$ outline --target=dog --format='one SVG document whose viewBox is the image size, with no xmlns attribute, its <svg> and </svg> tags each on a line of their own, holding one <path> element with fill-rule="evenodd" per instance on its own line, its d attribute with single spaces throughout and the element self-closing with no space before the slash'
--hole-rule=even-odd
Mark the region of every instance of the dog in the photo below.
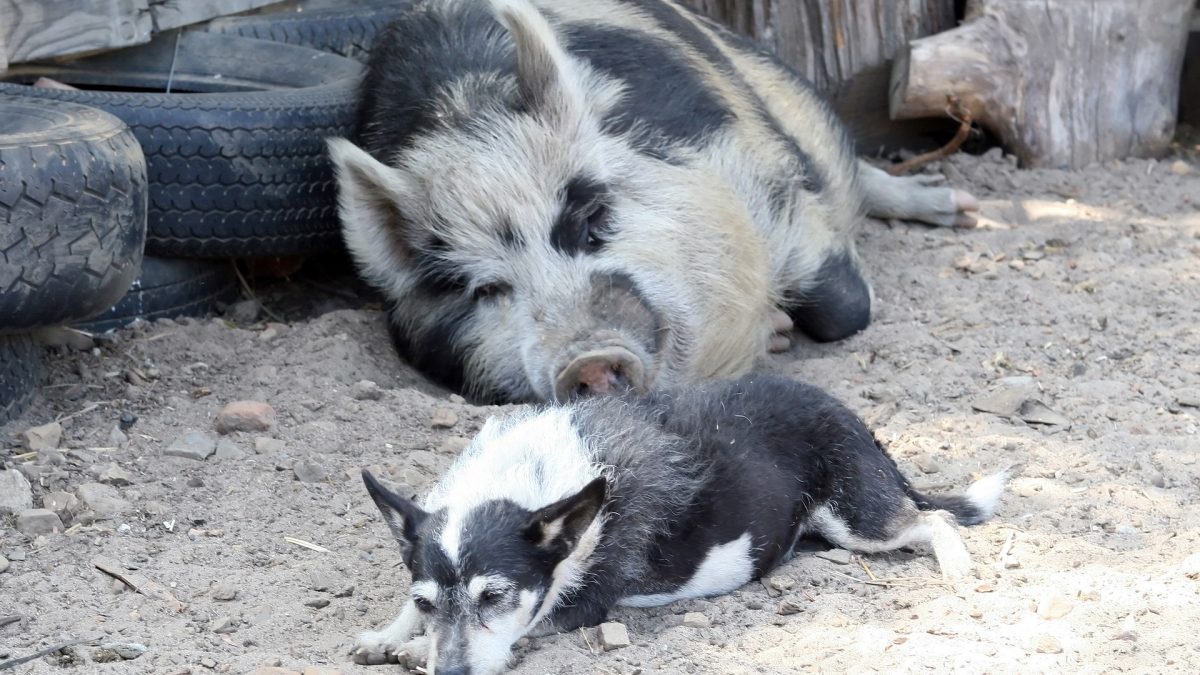
<svg viewBox="0 0 1200 675">
<path fill-rule="evenodd" d="M 747 376 L 733 381 L 713 381 L 689 390 L 589 398 L 489 420 L 420 506 L 384 486 L 369 471 L 362 472 L 366 487 L 400 545 L 402 557 L 412 576 L 410 600 L 389 627 L 360 635 L 354 652 L 363 659 L 402 655 L 426 661 L 431 673 L 480 675 L 504 670 L 514 643 L 525 635 L 597 625 L 615 605 L 645 607 L 727 593 L 788 561 L 802 535 L 816 535 L 849 550 L 872 554 L 916 544 L 930 545 L 944 576 L 957 579 L 970 571 L 970 557 L 955 525 L 975 525 L 993 516 L 1006 479 L 1003 473 L 981 479 L 960 495 L 928 496 L 915 491 L 861 420 L 841 403 L 815 387 L 772 376 Z"/>
</svg>

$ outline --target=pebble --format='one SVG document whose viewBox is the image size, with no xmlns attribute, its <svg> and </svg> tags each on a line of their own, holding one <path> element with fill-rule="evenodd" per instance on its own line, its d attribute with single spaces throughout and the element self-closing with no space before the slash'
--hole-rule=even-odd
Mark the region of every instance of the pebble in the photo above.
<svg viewBox="0 0 1200 675">
<path fill-rule="evenodd" d="M 932 455 L 926 454 L 918 454 L 912 460 L 919 470 L 926 474 L 933 474 L 940 472 L 940 465 Z"/>
<path fill-rule="evenodd" d="M 1175 392 L 1175 401 L 1177 405 L 1185 407 L 1200 408 L 1200 388 L 1195 389 L 1188 389 Z"/>
<path fill-rule="evenodd" d="M 323 482 L 328 478 L 329 474 L 327 470 L 317 463 L 306 460 L 297 461 L 293 466 L 293 472 L 297 480 L 306 483 L 312 483 Z"/>
<path fill-rule="evenodd" d="M 452 409 L 445 407 L 440 407 L 435 412 L 430 423 L 432 427 L 436 429 L 441 428 L 453 428 L 458 422 L 458 416 Z"/>
<path fill-rule="evenodd" d="M 94 661 L 99 663 L 116 662 L 126 660 L 133 660 L 138 658 L 148 650 L 147 646 L 137 643 L 106 643 L 92 651 L 92 657 Z"/>
<path fill-rule="evenodd" d="M 334 668 L 311 665 L 306 667 L 301 671 L 301 675 L 342 675 L 342 671 Z"/>
<path fill-rule="evenodd" d="M 689 612 L 684 614 L 683 619 L 683 625 L 688 627 L 697 628 L 705 628 L 710 627 L 711 623 L 707 616 L 699 612 Z"/>
<path fill-rule="evenodd" d="M 813 553 L 817 557 L 841 565 L 849 565 L 852 559 L 852 555 L 850 551 L 843 549 L 833 549 L 826 551 L 820 551 Z"/>
<path fill-rule="evenodd" d="M 269 342 L 286 333 L 288 329 L 286 324 L 272 322 L 268 322 L 263 331 L 259 334 L 258 339 L 263 342 Z"/>
<path fill-rule="evenodd" d="M 208 631 L 219 634 L 227 634 L 236 632 L 237 628 L 236 620 L 229 616 L 221 616 L 208 624 Z"/>
<path fill-rule="evenodd" d="M 138 420 L 137 415 L 130 411 L 126 410 L 121 413 L 118 423 L 118 426 L 121 431 L 127 431 L 133 427 Z"/>
<path fill-rule="evenodd" d="M 185 458 L 201 461 L 213 454 L 216 449 L 216 441 L 201 432 L 194 430 L 189 430 L 174 440 L 168 447 L 163 450 L 163 455 Z"/>
<path fill-rule="evenodd" d="M 14 469 L 0 470 L 0 516 L 7 515 L 13 515 L 32 508 L 33 504 L 31 484 L 20 472 Z"/>
<path fill-rule="evenodd" d="M 130 510 L 131 504 L 127 501 L 120 498 L 116 489 L 111 486 L 98 483 L 85 483 L 76 488 L 75 495 L 84 509 L 91 511 L 97 515 L 103 517 L 116 515 Z"/>
<path fill-rule="evenodd" d="M 237 324 L 252 324 L 258 319 L 262 310 L 262 304 L 256 299 L 247 299 L 233 304 L 226 310 L 225 314 L 227 318 Z"/>
<path fill-rule="evenodd" d="M 1036 612 L 1038 616 L 1046 620 L 1053 620 L 1061 618 L 1072 611 L 1073 607 L 1069 600 L 1059 591 L 1053 590 L 1041 598 L 1037 606 Z"/>
<path fill-rule="evenodd" d="M 109 432 L 108 440 L 108 444 L 113 447 L 119 448 L 123 448 L 127 446 L 129 442 L 129 438 L 119 427 L 119 425 L 114 425 Z"/>
<path fill-rule="evenodd" d="M 1177 159 L 1170 166 L 1170 171 L 1174 174 L 1180 176 L 1188 175 L 1191 171 L 1190 165 L 1182 159 Z"/>
<path fill-rule="evenodd" d="M 1057 654 L 1062 653 L 1063 649 L 1060 641 L 1055 637 L 1051 635 L 1043 635 L 1038 637 L 1035 644 L 1035 648 L 1038 653 L 1051 654 Z"/>
<path fill-rule="evenodd" d="M 470 445 L 470 440 L 466 438 L 458 436 L 453 436 L 448 438 L 438 447 L 437 452 L 442 454 L 457 455 L 461 453 L 464 449 Z"/>
<path fill-rule="evenodd" d="M 114 462 L 97 465 L 91 469 L 93 474 L 99 482 L 115 486 L 128 486 L 133 484 L 133 475 L 129 472 L 122 468 Z"/>
<path fill-rule="evenodd" d="M 335 597 L 349 597 L 353 595 L 354 591 L 354 585 L 344 578 L 335 574 L 327 572 L 317 572 L 312 575 L 310 585 L 312 590 L 331 593 Z"/>
<path fill-rule="evenodd" d="M 776 613 L 782 616 L 787 616 L 797 614 L 803 610 L 803 605 L 801 605 L 799 601 L 789 598 L 783 600 L 778 607 Z"/>
<path fill-rule="evenodd" d="M 20 434 L 22 447 L 31 452 L 46 452 L 58 449 L 63 431 L 61 424 L 53 422 L 45 425 L 30 428 Z"/>
<path fill-rule="evenodd" d="M 274 409 L 267 403 L 256 401 L 235 401 L 226 405 L 217 416 L 215 423 L 216 430 L 223 435 L 235 431 L 258 432 L 269 430 L 276 422 L 276 414 Z"/>
<path fill-rule="evenodd" d="M 361 380 L 352 385 L 351 390 L 352 397 L 357 400 L 379 400 L 383 397 L 384 393 L 376 382 L 369 380 Z"/>
<path fill-rule="evenodd" d="M 200 661 L 201 665 L 206 668 L 212 669 L 216 667 L 217 663 L 215 660 L 210 657 L 203 657 Z"/>
<path fill-rule="evenodd" d="M 330 602 L 328 598 L 319 597 L 310 599 L 304 602 L 304 605 L 310 607 L 317 609 L 321 609 L 329 606 Z"/>
<path fill-rule="evenodd" d="M 597 629 L 597 638 L 601 648 L 605 651 L 609 651 L 630 646 L 631 642 L 627 628 L 624 624 L 617 622 L 607 622 L 599 625 Z"/>
<path fill-rule="evenodd" d="M 771 587 L 779 591 L 784 592 L 789 590 L 795 586 L 795 580 L 788 577 L 774 576 L 768 579 L 768 582 Z"/>
<path fill-rule="evenodd" d="M 464 397 L 458 394 L 450 394 L 448 399 L 451 403 L 460 404 L 464 404 L 467 402 Z"/>
<path fill-rule="evenodd" d="M 64 528 L 61 520 L 55 512 L 45 509 L 30 509 L 20 513 L 17 517 L 16 526 L 17 530 L 29 537 L 62 532 Z"/>
<path fill-rule="evenodd" d="M 282 440 L 268 437 L 256 437 L 254 442 L 255 454 L 270 454 L 282 452 L 285 448 L 285 444 Z"/>
<path fill-rule="evenodd" d="M 243 459 L 248 455 L 235 443 L 227 438 L 223 438 L 217 441 L 214 457 L 218 460 L 226 460 L 235 461 Z"/>
<path fill-rule="evenodd" d="M 0 574 L 2 574 L 8 570 L 10 566 L 9 560 L 5 556 L 0 555 Z"/>
<path fill-rule="evenodd" d="M 211 597 L 215 600 L 225 602 L 234 600 L 239 592 L 237 588 L 231 581 L 222 581 L 213 586 L 210 592 Z"/>
<path fill-rule="evenodd" d="M 276 666 L 262 666 L 250 672 L 250 675 L 302 675 L 299 671 L 289 669 Z"/>
<path fill-rule="evenodd" d="M 193 476 L 188 479 L 186 485 L 190 488 L 201 488 L 205 485 L 202 478 L 197 476 Z"/>
</svg>

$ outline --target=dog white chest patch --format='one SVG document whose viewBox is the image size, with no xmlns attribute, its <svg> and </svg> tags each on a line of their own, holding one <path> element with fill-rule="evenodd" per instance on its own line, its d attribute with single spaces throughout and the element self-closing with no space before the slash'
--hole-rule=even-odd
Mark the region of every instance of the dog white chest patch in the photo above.
<svg viewBox="0 0 1200 675">
<path fill-rule="evenodd" d="M 635 607 L 647 607 L 658 606 L 685 599 L 720 595 L 731 591 L 750 581 L 754 568 L 751 552 L 751 538 L 749 532 L 745 532 L 738 539 L 713 547 L 708 553 L 691 578 L 675 592 L 629 596 L 621 599 L 618 604 Z"/>
</svg>

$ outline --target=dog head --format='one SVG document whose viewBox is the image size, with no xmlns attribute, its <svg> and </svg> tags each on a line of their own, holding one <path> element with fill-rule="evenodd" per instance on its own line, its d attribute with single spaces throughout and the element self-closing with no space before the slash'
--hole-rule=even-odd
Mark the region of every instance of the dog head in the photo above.
<svg viewBox="0 0 1200 675">
<path fill-rule="evenodd" d="M 422 615 L 431 644 L 428 669 L 440 675 L 455 673 L 479 675 L 501 672 L 507 664 L 512 645 L 548 615 L 565 591 L 577 582 L 581 563 L 594 548 L 599 529 L 598 517 L 607 492 L 606 478 L 596 478 L 576 493 L 534 511 L 505 499 L 489 500 L 465 510 L 449 508 L 427 511 L 383 486 L 368 471 L 362 471 L 366 487 L 400 545 L 404 562 L 412 574 L 411 599 Z"/>
</svg>

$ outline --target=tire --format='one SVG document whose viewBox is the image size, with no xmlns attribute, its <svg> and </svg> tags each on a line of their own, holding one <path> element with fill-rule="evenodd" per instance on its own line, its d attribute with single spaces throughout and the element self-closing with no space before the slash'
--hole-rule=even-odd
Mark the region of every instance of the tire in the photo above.
<svg viewBox="0 0 1200 675">
<path fill-rule="evenodd" d="M 147 257 L 143 262 L 141 272 L 126 295 L 108 311 L 86 322 L 79 323 L 77 327 L 90 332 L 106 332 L 126 325 L 139 318 L 148 321 L 161 318 L 175 318 L 183 316 L 203 316 L 213 311 L 218 303 L 232 301 L 238 297 L 237 277 L 231 261 L 214 261 Z"/>
<path fill-rule="evenodd" d="M 0 332 L 16 332 L 89 318 L 111 306 L 123 294 L 138 271 L 145 239 L 147 202 L 146 166 L 140 147 L 127 126 L 116 117 L 96 109 L 62 101 L 40 101 L 0 94 Z"/>
<path fill-rule="evenodd" d="M 204 25 L 203 30 L 215 33 L 228 34 L 310 47 L 365 62 L 368 58 L 376 37 L 389 22 L 404 11 L 412 3 L 402 0 L 359 0 L 355 2 L 333 2 L 329 0 L 298 0 L 277 6 L 268 11 L 216 19 Z"/>
<path fill-rule="evenodd" d="M 146 253 L 157 256 L 218 258 L 300 254 L 321 250 L 339 240 L 335 181 L 325 148 L 325 137 L 352 134 L 357 83 L 364 66 L 356 61 L 298 46 L 202 32 L 160 34 L 149 44 L 65 63 L 13 65 L 5 79 L 29 82 L 41 75 L 92 90 L 66 91 L 0 83 L 0 92 L 17 92 L 30 97 L 75 101 L 109 111 L 129 124 L 147 156 L 150 187 Z M 194 93 L 162 93 L 169 80 L 174 90 Z"/>
<path fill-rule="evenodd" d="M 0 425 L 7 423 L 21 414 L 28 406 L 36 393 L 40 378 L 40 348 L 31 336 L 24 334 L 0 335 Z"/>
</svg>

